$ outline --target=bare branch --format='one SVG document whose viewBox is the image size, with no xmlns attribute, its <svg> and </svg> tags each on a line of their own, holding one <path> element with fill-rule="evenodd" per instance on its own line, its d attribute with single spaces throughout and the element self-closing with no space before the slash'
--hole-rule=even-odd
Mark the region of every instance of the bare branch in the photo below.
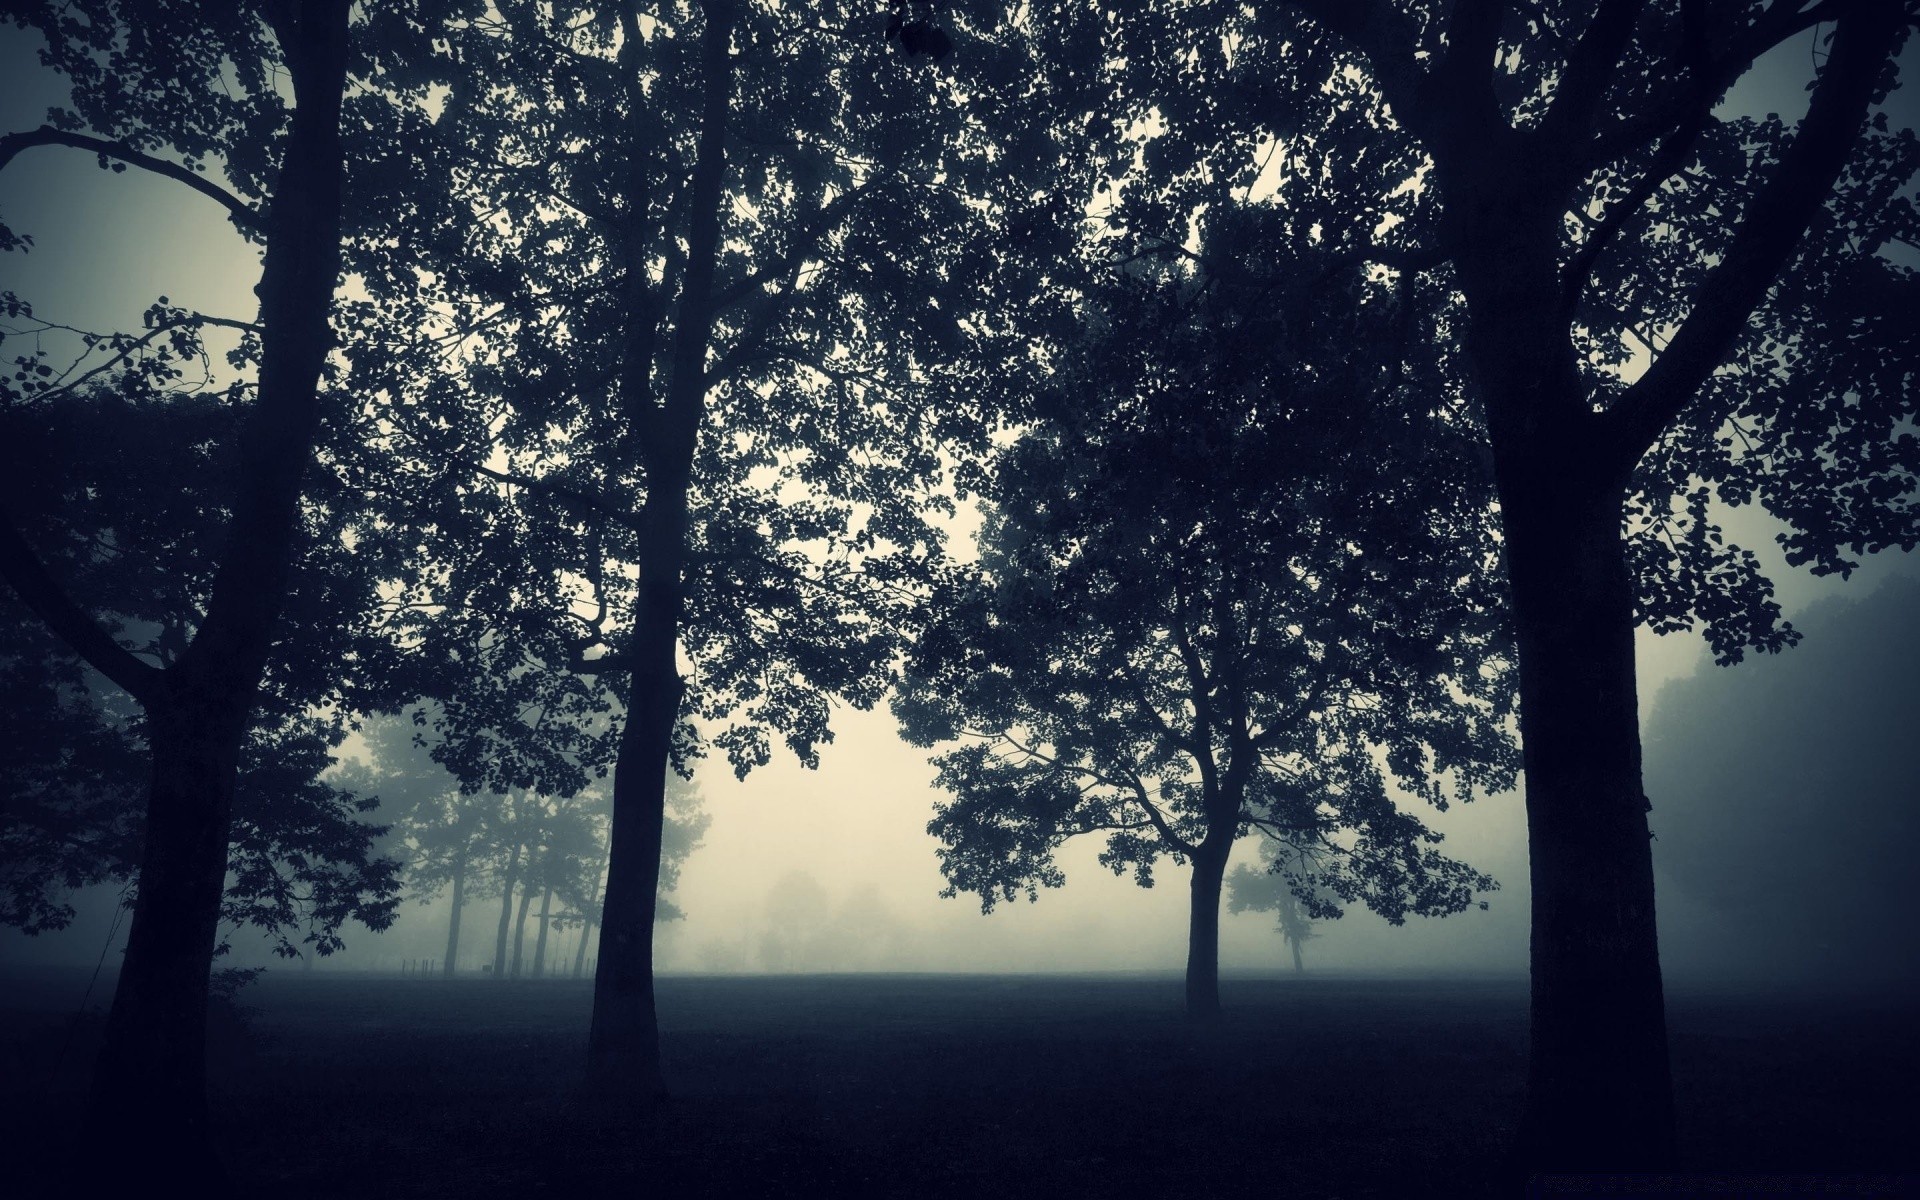
<svg viewBox="0 0 1920 1200">
<path fill-rule="evenodd" d="M 56 145 L 88 150 L 182 183 L 221 204 L 238 227 L 261 236 L 266 232 L 264 218 L 237 196 L 185 166 L 150 156 L 120 142 L 43 126 L 37 130 L 0 136 L 0 169 L 4 169 L 19 152 L 34 147 Z"/>
<path fill-rule="evenodd" d="M 20 533 L 10 514 L 0 509 L 0 572 L 23 602 L 81 658 L 144 705 L 150 705 L 160 693 L 164 671 L 144 662 L 118 644 L 92 616 L 80 608 L 46 570 L 45 565 Z"/>
</svg>

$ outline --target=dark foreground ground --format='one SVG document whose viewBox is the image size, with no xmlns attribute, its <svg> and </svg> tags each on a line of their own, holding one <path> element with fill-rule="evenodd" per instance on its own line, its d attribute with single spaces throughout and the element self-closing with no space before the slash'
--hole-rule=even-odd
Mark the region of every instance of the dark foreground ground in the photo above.
<svg viewBox="0 0 1920 1200">
<path fill-rule="evenodd" d="M 447 981 L 275 971 L 241 993 L 248 1025 L 215 1022 L 215 1125 L 242 1197 L 774 1196 L 1023 1197 L 1103 1196 L 1343 1198 L 1489 1195 L 1522 1090 L 1526 998 L 1523 980 L 1320 977 L 1229 980 L 1220 1027 L 1196 1031 L 1180 1016 L 1175 978 L 892 976 L 663 979 L 660 1003 L 671 1102 L 638 1128 L 599 1116 L 572 1099 L 591 998 L 583 982 Z M 1676 1084 L 1690 1171 L 1911 1175 L 1920 1165 L 1914 1014 L 1896 1001 L 1679 992 L 1671 1001 Z M 83 1195 L 86 1157 L 112 1151 L 112 1131 L 73 1128 L 97 1016 L 73 1020 L 85 976 L 0 974 L 0 1126 L 18 1196 Z"/>
</svg>

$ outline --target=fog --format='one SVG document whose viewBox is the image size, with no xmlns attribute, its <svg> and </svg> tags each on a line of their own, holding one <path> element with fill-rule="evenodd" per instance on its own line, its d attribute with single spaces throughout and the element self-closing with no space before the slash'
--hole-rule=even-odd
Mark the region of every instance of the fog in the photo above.
<svg viewBox="0 0 1920 1200">
<path fill-rule="evenodd" d="M 902 742 L 884 705 L 874 712 L 837 709 L 818 770 L 806 770 L 783 752 L 743 781 L 712 760 L 697 771 L 711 825 L 686 866 L 675 898 L 686 918 L 661 925 L 657 958 L 663 972 L 954 971 L 966 972 L 1177 971 L 1185 959 L 1186 872 L 1165 861 L 1150 891 L 1099 866 L 1097 838 L 1080 838 L 1060 855 L 1068 886 L 981 916 L 972 898 L 945 899 L 927 825 L 936 796 L 924 753 Z M 1861 663 L 1885 667 L 1879 687 L 1913 679 L 1868 649 L 1903 631 L 1896 592 L 1848 606 L 1830 597 L 1862 597 L 1913 569 L 1896 552 L 1868 562 L 1848 584 L 1786 567 L 1772 541 L 1778 526 L 1752 509 L 1717 513 L 1732 540 L 1758 551 L 1790 619 L 1806 617 L 1807 642 L 1777 659 L 1754 655 L 1734 668 L 1713 667 L 1695 636 L 1636 636 L 1667 973 L 1680 980 L 1725 976 L 1748 983 L 1825 961 L 1783 949 L 1768 922 L 1734 915 L 1690 864 L 1712 854 L 1722 825 L 1695 812 L 1745 810 L 1724 782 L 1759 772 L 1804 782 L 1754 801 L 1753 813 L 1825 812 L 1827 789 L 1874 786 L 1912 791 L 1916 776 L 1892 734 L 1864 741 L 1861 730 L 1913 728 L 1910 688 L 1883 710 L 1859 693 L 1874 722 L 1808 723 L 1762 767 L 1747 754 L 1755 731 L 1730 707 L 1738 697 L 1778 697 L 1774 718 L 1787 722 L 1809 695 L 1839 696 Z M 248 315 L 257 260 L 216 206 L 138 170 L 107 176 L 84 154 L 40 151 L 0 176 L 0 208 L 37 239 L 33 254 L 7 256 L 7 285 L 47 314 L 99 328 L 138 327 L 140 311 L 159 294 L 209 314 Z M 1394 927 L 1354 904 L 1340 921 L 1320 924 L 1306 954 L 1312 971 L 1524 972 L 1527 940 L 1526 833 L 1519 790 L 1426 816 L 1451 852 L 1499 881 L 1485 908 Z M 316 969 L 389 970 L 444 953 L 447 900 L 406 904 L 393 928 L 381 934 L 350 926 L 346 948 Z M 67 930 L 35 938 L 0 929 L 0 956 L 11 962 L 114 963 L 115 897 L 96 889 L 76 898 L 77 918 Z M 0 128 L 30 128 L 58 94 L 34 63 L 33 38 L 8 27 L 0 35 Z M 1795 117 L 1804 107 L 1802 51 L 1783 46 L 1740 82 L 1723 107 Z M 1221 965 L 1229 973 L 1279 970 L 1287 959 L 1270 913 L 1222 915 Z M 1850 860 L 1794 860 L 1813 874 L 1791 884 L 1805 921 L 1826 921 L 1821 904 Z M 460 968 L 477 968 L 489 953 L 490 905 L 471 905 Z M 1902 897 L 1866 893 L 1875 877 L 1857 884 L 1833 919 L 1858 922 Z M 798 879 L 819 919 L 802 939 L 779 898 Z M 1785 872 L 1785 843 L 1728 836 L 1728 846 Z M 242 930 L 233 937 L 232 963 L 278 964 Z M 1911 87 L 1893 98 L 1898 113 L 1918 103 Z M 1232 862 L 1254 862 L 1252 841 L 1241 842 Z M 571 963 L 571 933 L 561 933 L 560 963 Z"/>
<path fill-rule="evenodd" d="M 1718 668 L 1695 637 L 1640 635 L 1639 656 L 1648 794 L 1653 801 L 1664 967 L 1676 985 L 1800 986 L 1821 980 L 1882 983 L 1912 972 L 1914 943 L 1887 914 L 1910 911 L 1915 875 L 1898 860 L 1920 812 L 1908 732 L 1920 725 L 1914 689 L 1920 670 L 1913 615 L 1920 610 L 1920 578 L 1905 555 L 1870 560 L 1852 581 L 1820 580 L 1779 563 L 1760 521 L 1745 519 L 1732 532 L 1770 557 L 1788 617 L 1805 636 L 1795 649 Z M 840 710 L 816 771 L 783 754 L 742 781 L 713 761 L 696 772 L 711 823 L 673 895 L 686 918 L 660 924 L 657 957 L 663 973 L 932 972 L 1178 972 L 1186 959 L 1186 872 L 1165 862 L 1150 890 L 1097 864 L 1098 839 L 1082 838 L 1061 854 L 1067 886 L 981 914 L 972 897 L 940 898 L 943 883 L 925 827 L 937 796 L 924 752 L 901 741 L 889 713 Z M 1310 973 L 1525 973 L 1528 923 L 1524 810 L 1518 790 L 1427 815 L 1454 854 L 1497 878 L 1486 909 L 1392 926 L 1356 904 L 1336 922 L 1320 922 L 1304 953 Z M 393 971 L 444 955 L 448 903 L 443 894 L 429 904 L 406 903 L 391 930 L 349 929 L 344 950 L 310 969 Z M 78 900 L 79 915 L 69 930 L 36 938 L 0 931 L 7 961 L 90 966 L 100 959 L 114 915 L 113 896 L 97 890 Z M 1221 961 L 1227 976 L 1292 970 L 1271 913 L 1223 915 Z M 468 905 L 460 970 L 479 971 L 490 958 L 497 901 Z M 230 963 L 302 970 L 236 930 Z M 556 972 L 569 972 L 578 931 L 557 931 Z M 1700 864 L 1719 857 L 1744 887 L 1721 883 Z M 1237 846 L 1233 862 L 1257 862 L 1250 839 Z"/>
</svg>

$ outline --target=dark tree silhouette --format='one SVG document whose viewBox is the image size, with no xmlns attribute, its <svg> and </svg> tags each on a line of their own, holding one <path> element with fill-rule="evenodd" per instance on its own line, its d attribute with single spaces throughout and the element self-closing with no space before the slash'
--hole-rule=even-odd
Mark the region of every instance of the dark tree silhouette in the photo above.
<svg viewBox="0 0 1920 1200">
<path fill-rule="evenodd" d="M 1320 852 L 1321 915 L 1339 911 L 1328 897 L 1362 901 L 1389 918 L 1459 911 L 1492 881 L 1430 848 L 1440 838 L 1394 805 L 1389 780 L 1440 806 L 1478 786 L 1511 787 L 1516 760 L 1489 493 L 1471 422 L 1435 376 L 1401 370 L 1398 337 L 1415 324 L 1412 298 L 1306 255 L 1260 280 L 1224 280 L 1203 267 L 1215 245 L 1242 249 L 1264 231 L 1228 206 L 1207 213 L 1194 251 L 1142 257 L 1084 280 L 1079 339 L 1047 351 L 1056 368 L 1031 402 L 1024 436 L 994 462 L 978 571 L 963 572 L 938 599 L 941 615 L 915 648 L 896 712 L 914 743 L 964 742 L 937 758 L 940 785 L 954 793 L 932 822 L 950 889 L 979 894 L 983 907 L 1062 882 L 1053 850 L 1077 834 L 1106 833 L 1105 865 L 1150 887 L 1161 854 L 1192 865 L 1187 1007 L 1196 1016 L 1218 1011 L 1218 924 L 1222 882 L 1233 843 L 1251 829 Z"/>
<path fill-rule="evenodd" d="M 403 582 L 425 625 L 474 620 L 508 675 L 531 679 L 567 667 L 602 680 L 620 706 L 606 729 L 617 744 L 611 841 L 589 1058 L 590 1086 L 613 1097 L 645 1098 L 660 1090 L 651 961 L 668 771 L 717 746 L 740 773 L 768 760 L 774 736 L 811 765 L 835 701 L 867 706 L 881 698 L 943 537 L 926 517 L 946 503 L 942 444 L 985 437 L 961 378 L 992 367 L 969 354 L 1011 324 L 990 299 L 1007 266 L 964 236 L 991 219 L 960 187 L 1001 151 L 966 133 L 960 92 L 942 76 L 902 65 L 883 39 L 790 6 L 715 0 L 660 9 L 630 3 L 590 11 L 512 3 L 458 31 L 437 67 L 449 85 L 432 137 L 435 233 L 419 243 L 374 240 L 357 252 L 372 298 L 354 359 L 363 395 L 398 398 L 368 409 L 388 453 L 368 472 L 412 514 L 392 536 L 416 537 L 421 571 Z M 985 88 L 975 112 L 1014 105 Z M 953 26 L 956 44 L 985 35 Z"/>
<path fill-rule="evenodd" d="M 0 137 L 0 168 L 35 147 L 61 147 L 99 155 L 104 166 L 144 169 L 179 181 L 223 204 L 242 234 L 264 248 L 257 320 L 242 323 L 244 360 L 257 361 L 258 383 L 219 460 L 225 518 L 199 612 L 168 665 L 130 650 L 101 619 L 95 598 L 70 592 L 10 513 L 0 520 L 0 571 L 23 603 L 76 653 L 140 704 L 151 765 L 138 890 L 130 937 L 91 1091 L 92 1120 L 134 1141 L 113 1158 L 143 1175 L 191 1182 L 213 1169 L 206 1131 L 204 1028 L 210 959 L 215 949 L 237 776 L 303 533 L 299 501 L 322 419 L 320 376 L 333 339 L 328 318 L 339 270 L 343 157 L 340 123 L 348 60 L 348 3 L 338 0 L 207 9 L 191 4 L 98 3 L 13 5 L 8 15 L 46 37 L 42 61 L 71 83 L 71 106 L 43 128 Z M 118 359 L 206 326 L 211 319 L 161 306 L 146 334 L 106 345 Z M 69 383 L 30 350 L 0 399 L 13 405 Z M 11 232 L 0 243 L 23 248 Z"/>
<path fill-rule="evenodd" d="M 1274 160 L 1282 205 L 1303 190 L 1340 189 L 1366 200 L 1368 219 L 1315 232 L 1328 245 L 1388 271 L 1426 271 L 1458 291 L 1456 332 L 1480 396 L 1494 460 L 1519 653 L 1533 906 L 1531 1052 L 1521 1158 L 1532 1167 L 1651 1169 L 1673 1161 L 1674 1133 L 1634 680 L 1633 629 L 1701 626 L 1722 659 L 1791 642 L 1752 555 L 1723 541 L 1710 504 L 1758 501 L 1788 525 L 1789 560 L 1844 574 L 1849 554 L 1916 544 L 1911 382 L 1915 275 L 1882 251 L 1912 233 L 1912 206 L 1899 199 L 1920 149 L 1873 111 L 1915 12 L 1900 0 L 1725 4 L 1607 0 L 1598 4 L 1299 0 L 1254 11 L 1224 6 L 1121 23 L 1131 113 L 1160 113 L 1147 161 L 1169 179 L 1201 162 Z M 1721 99 L 1763 53 L 1831 29 L 1800 126 L 1719 109 Z"/>
</svg>

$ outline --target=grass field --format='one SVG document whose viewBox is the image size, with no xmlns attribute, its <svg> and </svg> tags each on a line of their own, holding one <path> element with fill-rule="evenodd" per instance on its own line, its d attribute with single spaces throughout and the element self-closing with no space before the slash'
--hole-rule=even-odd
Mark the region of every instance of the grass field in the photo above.
<svg viewBox="0 0 1920 1200">
<path fill-rule="evenodd" d="M 1488 1195 L 1521 1096 L 1526 1000 L 1524 980 L 1337 977 L 1230 979 L 1222 986 L 1229 1011 L 1217 1028 L 1192 1028 L 1179 1013 L 1179 980 L 1169 977 L 826 976 L 665 978 L 659 989 L 665 1063 L 673 1098 L 655 1118 L 635 1126 L 598 1116 L 572 1100 L 591 997 L 583 982 L 448 981 L 273 971 L 245 991 L 246 1029 L 218 1027 L 213 1056 L 215 1124 L 241 1195 L 318 1197 L 599 1195 L 666 1196 L 1260 1196 L 1330 1198 Z M 1682 991 L 1671 999 L 1675 1075 L 1689 1170 L 1910 1174 L 1918 1165 L 1914 1014 L 1893 1002 Z M 73 1195 L 88 1155 L 111 1150 L 113 1131 L 72 1127 L 97 1015 L 68 1035 L 84 976 L 14 974 L 0 980 L 6 1042 L 0 1076 L 16 1178 Z"/>
</svg>

